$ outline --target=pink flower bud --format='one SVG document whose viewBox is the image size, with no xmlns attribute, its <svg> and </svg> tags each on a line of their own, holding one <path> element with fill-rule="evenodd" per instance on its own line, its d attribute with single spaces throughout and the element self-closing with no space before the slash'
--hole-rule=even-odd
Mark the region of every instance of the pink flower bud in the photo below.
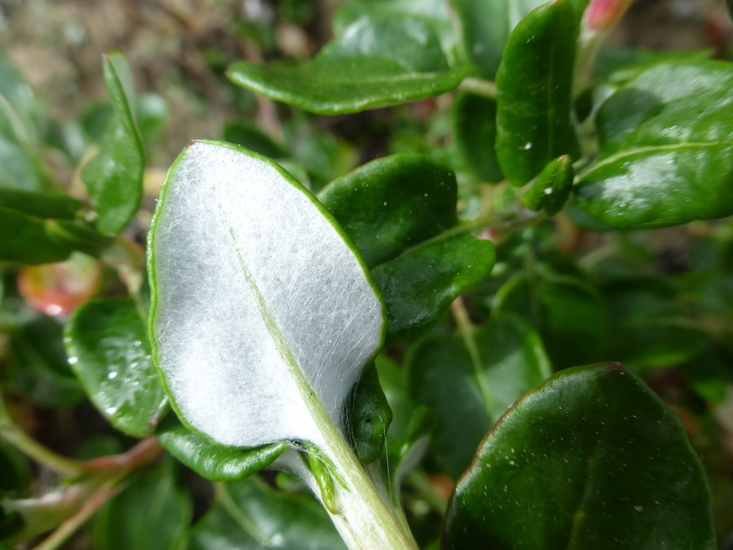
<svg viewBox="0 0 733 550">
<path fill-rule="evenodd" d="M 616 25 L 631 4 L 631 0 L 592 0 L 585 12 L 584 19 L 584 25 L 588 28 L 595 31 L 601 31 L 610 29 Z"/>
</svg>

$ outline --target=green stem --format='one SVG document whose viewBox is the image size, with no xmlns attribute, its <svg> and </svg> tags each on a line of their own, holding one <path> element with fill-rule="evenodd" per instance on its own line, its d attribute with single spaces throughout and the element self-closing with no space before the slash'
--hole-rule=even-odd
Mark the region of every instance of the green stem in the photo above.
<svg viewBox="0 0 733 550">
<path fill-rule="evenodd" d="M 260 545 L 264 548 L 268 547 L 269 541 L 265 539 L 255 523 L 250 520 L 241 510 L 226 489 L 224 483 L 215 483 L 215 494 L 217 500 L 236 523 Z"/>
<path fill-rule="evenodd" d="M 459 85 L 458 89 L 469 93 L 490 99 L 496 100 L 497 96 L 497 89 L 495 83 L 493 82 L 474 77 L 467 77 Z"/>
<path fill-rule="evenodd" d="M 86 469 L 84 463 L 64 457 L 42 445 L 29 436 L 16 425 L 10 417 L 5 407 L 4 401 L 0 393 L 0 436 L 26 455 L 41 464 L 64 475 L 73 476 L 85 473 Z"/>
<path fill-rule="evenodd" d="M 68 519 L 63 523 L 47 538 L 32 550 L 57 550 L 85 523 L 112 497 L 120 491 L 119 484 L 123 476 L 107 483 L 90 497 L 77 513 Z"/>
<path fill-rule="evenodd" d="M 470 319 L 464 303 L 462 297 L 458 297 L 451 305 L 451 309 L 457 326 L 457 330 L 463 340 L 465 346 L 468 351 L 474 371 L 475 379 L 481 393 L 484 404 L 486 414 L 489 419 L 493 418 L 494 414 L 494 398 L 483 373 L 483 363 L 477 346 L 474 337 L 474 326 Z"/>
<path fill-rule="evenodd" d="M 372 550 L 378 548 L 394 550 L 417 550 L 411 535 L 405 532 L 396 516 L 383 499 L 343 437 L 319 402 L 314 398 L 315 403 L 320 410 L 316 417 L 324 440 L 320 446 L 322 451 L 333 464 L 345 486 L 335 483 L 337 513 L 329 512 L 334 523 L 341 534 L 350 550 Z"/>
<path fill-rule="evenodd" d="M 406 481 L 420 493 L 425 500 L 436 512 L 442 516 L 445 514 L 447 507 L 447 501 L 436 492 L 423 469 L 415 469 L 406 475 Z"/>
</svg>

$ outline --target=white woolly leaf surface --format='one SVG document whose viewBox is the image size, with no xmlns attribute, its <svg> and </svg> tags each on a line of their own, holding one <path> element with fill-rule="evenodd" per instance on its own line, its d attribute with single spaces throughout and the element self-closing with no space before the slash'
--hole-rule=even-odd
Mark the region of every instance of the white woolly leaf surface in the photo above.
<svg viewBox="0 0 733 550">
<path fill-rule="evenodd" d="M 301 439 L 323 444 L 319 423 L 325 411 L 338 426 L 343 402 L 365 364 L 382 345 L 385 308 L 360 259 L 345 241 L 337 225 L 312 195 L 268 159 L 225 143 L 202 141 L 190 143 L 169 171 L 155 215 L 149 243 L 149 267 L 153 298 L 151 330 L 157 362 L 180 416 L 193 428 L 228 446 L 254 446 L 286 439 Z"/>
</svg>

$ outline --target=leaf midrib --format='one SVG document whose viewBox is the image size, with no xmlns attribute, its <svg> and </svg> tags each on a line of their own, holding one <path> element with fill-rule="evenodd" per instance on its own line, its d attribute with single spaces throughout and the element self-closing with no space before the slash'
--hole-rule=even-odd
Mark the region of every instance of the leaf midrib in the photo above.
<svg viewBox="0 0 733 550">
<path fill-rule="evenodd" d="M 641 147 L 633 149 L 628 149 L 605 158 L 596 163 L 592 164 L 577 176 L 578 182 L 592 172 L 623 159 L 647 153 L 663 152 L 699 148 L 729 147 L 733 147 L 733 141 L 726 142 L 690 142 L 686 143 L 665 145 Z"/>
</svg>

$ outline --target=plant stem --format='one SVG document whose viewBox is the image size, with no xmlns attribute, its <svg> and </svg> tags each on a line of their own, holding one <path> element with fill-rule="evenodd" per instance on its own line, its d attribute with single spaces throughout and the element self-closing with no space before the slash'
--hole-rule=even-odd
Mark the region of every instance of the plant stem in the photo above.
<svg viewBox="0 0 733 550">
<path fill-rule="evenodd" d="M 85 473 L 85 467 L 83 463 L 77 461 L 60 455 L 37 442 L 14 425 L 4 424 L 0 426 L 0 436 L 10 443 L 23 453 L 37 462 L 59 473 L 70 476 L 75 476 Z"/>
<path fill-rule="evenodd" d="M 107 483 L 89 498 L 79 511 L 63 523 L 48 537 L 43 542 L 36 546 L 33 550 L 57 550 L 93 515 L 112 497 L 118 493 L 121 489 L 119 483 L 124 475 Z"/>
<path fill-rule="evenodd" d="M 407 482 L 415 488 L 422 496 L 429 505 L 438 513 L 442 516 L 445 514 L 448 502 L 436 492 L 425 473 L 420 467 L 409 472 L 406 477 Z"/>
<path fill-rule="evenodd" d="M 7 412 L 1 393 L 0 395 L 0 436 L 26 455 L 41 464 L 59 473 L 70 476 L 75 476 L 85 473 L 86 469 L 83 463 L 63 456 L 42 445 L 29 436 L 14 423 Z"/>
<path fill-rule="evenodd" d="M 329 418 L 328 425 L 320 425 L 324 432 L 325 441 L 322 450 L 333 463 L 344 483 L 343 487 L 337 482 L 335 486 L 338 514 L 329 513 L 335 525 L 351 550 L 372 550 L 378 548 L 394 550 L 417 550 L 411 536 L 404 531 L 393 511 L 389 508 L 384 499 L 377 490 L 340 432 Z"/>
<path fill-rule="evenodd" d="M 460 84 L 458 88 L 459 90 L 467 92 L 490 99 L 497 99 L 497 89 L 495 83 L 493 82 L 474 77 L 466 77 Z"/>
<path fill-rule="evenodd" d="M 483 373 L 483 363 L 477 346 L 474 337 L 474 326 L 471 321 L 462 298 L 459 296 L 451 305 L 451 310 L 457 325 L 457 331 L 460 335 L 469 354 L 474 371 L 476 384 L 478 385 L 482 398 L 488 419 L 492 418 L 494 414 L 494 399 L 491 391 Z"/>
</svg>

